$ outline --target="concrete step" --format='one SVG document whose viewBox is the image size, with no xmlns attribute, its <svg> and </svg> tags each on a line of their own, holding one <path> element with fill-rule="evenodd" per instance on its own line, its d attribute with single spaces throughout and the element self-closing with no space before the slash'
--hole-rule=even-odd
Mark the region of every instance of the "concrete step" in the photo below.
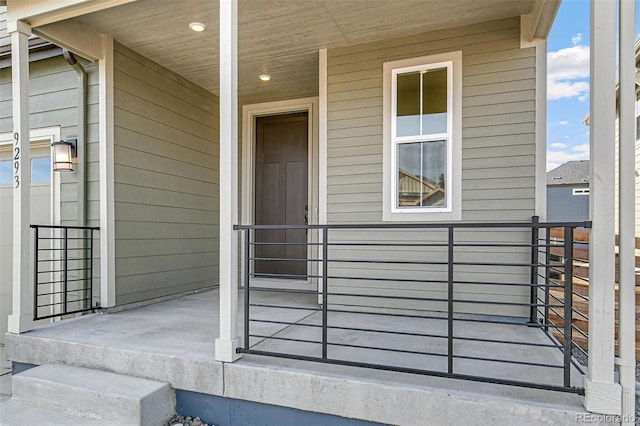
<svg viewBox="0 0 640 426">
<path fill-rule="evenodd" d="M 12 399 L 6 401 L 0 402 L 0 425 L 5 426 L 15 426 L 36 425 L 59 426 L 81 425 L 84 426 L 122 426 L 121 422 L 114 422 L 81 414 L 68 410 L 45 407 L 33 405 L 20 400 Z"/>
<path fill-rule="evenodd" d="M 173 389 L 166 383 L 117 374 L 104 371 L 58 364 L 46 364 L 28 370 L 13 376 L 12 400 L 46 409 L 51 409 L 115 423 L 134 425 L 160 425 L 175 413 L 175 395 Z M 29 422 L 26 424 L 38 424 Z"/>
</svg>

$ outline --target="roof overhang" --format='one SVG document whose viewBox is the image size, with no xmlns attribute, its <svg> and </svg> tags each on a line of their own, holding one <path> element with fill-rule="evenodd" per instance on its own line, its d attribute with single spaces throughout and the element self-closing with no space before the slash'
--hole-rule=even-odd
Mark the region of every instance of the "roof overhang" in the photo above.
<svg viewBox="0 0 640 426">
<path fill-rule="evenodd" d="M 239 52 L 239 95 L 259 95 L 267 90 L 283 98 L 293 96 L 309 96 L 317 93 L 319 49 L 341 47 L 404 37 L 510 18 L 519 18 L 521 46 L 546 38 L 561 0 L 369 0 L 365 3 L 354 0 L 321 0 L 300 2 L 289 0 L 239 0 L 238 46 Z M 218 93 L 218 2 L 211 0 L 191 0 L 188 7 L 173 0 L 7 0 L 8 27 L 19 21 L 30 26 L 33 33 L 90 60 L 100 59 L 102 53 L 103 35 L 110 36 L 116 41 L 212 92 Z M 206 23 L 207 31 L 196 34 L 190 31 L 187 25 L 194 20 Z M 267 72 L 274 77 L 268 84 L 260 83 L 257 76 Z"/>
</svg>

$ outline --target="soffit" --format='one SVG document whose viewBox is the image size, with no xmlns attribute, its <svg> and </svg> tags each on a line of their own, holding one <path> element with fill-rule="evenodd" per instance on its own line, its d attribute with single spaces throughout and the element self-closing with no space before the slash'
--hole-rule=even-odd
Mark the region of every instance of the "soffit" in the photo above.
<svg viewBox="0 0 640 426">
<path fill-rule="evenodd" d="M 318 65 L 318 49 L 344 46 L 411 35 L 444 28 L 461 26 L 484 21 L 523 15 L 531 11 L 535 0 L 249 0 L 240 0 L 238 13 L 239 79 L 240 96 L 246 96 L 269 92 L 273 94 L 295 93 L 306 94 L 317 93 Z M 218 2 L 210 0 L 139 0 L 132 3 L 74 18 L 98 31 L 110 35 L 117 41 L 213 93 L 218 93 Z M 207 24 L 207 31 L 194 34 L 187 25 L 195 20 Z M 274 77 L 266 84 L 259 81 L 256 76 L 266 72 Z"/>
</svg>

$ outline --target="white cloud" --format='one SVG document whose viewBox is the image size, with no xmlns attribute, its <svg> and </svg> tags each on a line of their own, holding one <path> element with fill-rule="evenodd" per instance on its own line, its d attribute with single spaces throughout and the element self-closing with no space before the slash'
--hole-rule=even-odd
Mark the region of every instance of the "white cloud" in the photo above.
<svg viewBox="0 0 640 426">
<path fill-rule="evenodd" d="M 562 126 L 564 126 L 568 125 L 568 121 L 564 120 L 560 121 L 557 123 Z"/>
<path fill-rule="evenodd" d="M 558 149 L 562 149 L 567 147 L 568 146 L 564 143 L 560 142 L 555 142 L 550 144 L 550 147 Z"/>
<path fill-rule="evenodd" d="M 579 145 L 573 147 L 573 151 L 577 152 L 586 153 L 588 154 L 590 150 L 589 148 L 589 144 L 587 143 Z"/>
<path fill-rule="evenodd" d="M 582 40 L 582 33 L 578 33 L 577 35 L 572 38 L 572 43 L 574 46 L 579 44 Z"/>
<path fill-rule="evenodd" d="M 590 54 L 588 46 L 576 45 L 571 47 L 548 53 L 547 80 L 547 91 L 549 100 L 565 98 L 578 97 L 584 101 L 589 90 L 589 84 L 586 80 L 589 76 L 589 60 Z"/>
<path fill-rule="evenodd" d="M 551 170 L 559 166 L 564 163 L 569 161 L 588 160 L 589 158 L 589 144 L 584 144 L 573 147 L 571 150 L 557 151 L 547 151 L 547 171 Z"/>
</svg>

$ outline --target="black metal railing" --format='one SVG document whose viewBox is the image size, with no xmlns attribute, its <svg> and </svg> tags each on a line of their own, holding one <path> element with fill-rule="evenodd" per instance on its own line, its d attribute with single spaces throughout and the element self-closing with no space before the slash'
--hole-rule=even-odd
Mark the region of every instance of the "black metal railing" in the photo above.
<svg viewBox="0 0 640 426">
<path fill-rule="evenodd" d="M 588 306 L 589 296 L 588 292 L 589 278 L 589 235 L 587 229 L 566 226 L 547 229 L 543 239 L 538 236 L 533 236 L 541 245 L 536 255 L 544 259 L 544 268 L 539 268 L 544 274 L 537 273 L 537 278 L 551 284 L 536 295 L 536 300 L 545 304 L 544 311 L 538 310 L 535 314 L 553 327 L 544 327 L 545 332 L 554 340 L 560 342 L 563 346 L 564 355 L 581 374 L 585 374 L 588 361 Z M 558 308 L 551 307 L 551 302 L 562 306 Z"/>
<path fill-rule="evenodd" d="M 96 234 L 99 228 L 93 227 L 60 226 L 42 225 L 32 225 L 34 242 L 34 294 L 33 298 L 34 306 L 33 320 L 39 320 L 92 311 L 94 264 Z"/>
<path fill-rule="evenodd" d="M 243 353 L 462 379 L 584 394 L 584 390 L 572 370 L 571 339 L 559 340 L 556 336 L 572 336 L 571 316 L 562 315 L 560 323 L 549 319 L 552 312 L 573 312 L 572 297 L 555 298 L 556 290 L 572 295 L 571 279 L 565 284 L 549 278 L 551 271 L 560 270 L 567 276 L 572 276 L 573 254 L 571 239 L 561 245 L 549 237 L 551 228 L 562 227 L 568 234 L 578 227 L 589 228 L 591 222 L 539 223 L 536 218 L 530 223 L 476 223 L 289 225 L 237 225 L 233 228 L 243 232 L 244 247 L 243 278 L 244 338 L 239 353 Z M 553 260 L 551 249 L 562 248 L 562 263 Z"/>
</svg>

